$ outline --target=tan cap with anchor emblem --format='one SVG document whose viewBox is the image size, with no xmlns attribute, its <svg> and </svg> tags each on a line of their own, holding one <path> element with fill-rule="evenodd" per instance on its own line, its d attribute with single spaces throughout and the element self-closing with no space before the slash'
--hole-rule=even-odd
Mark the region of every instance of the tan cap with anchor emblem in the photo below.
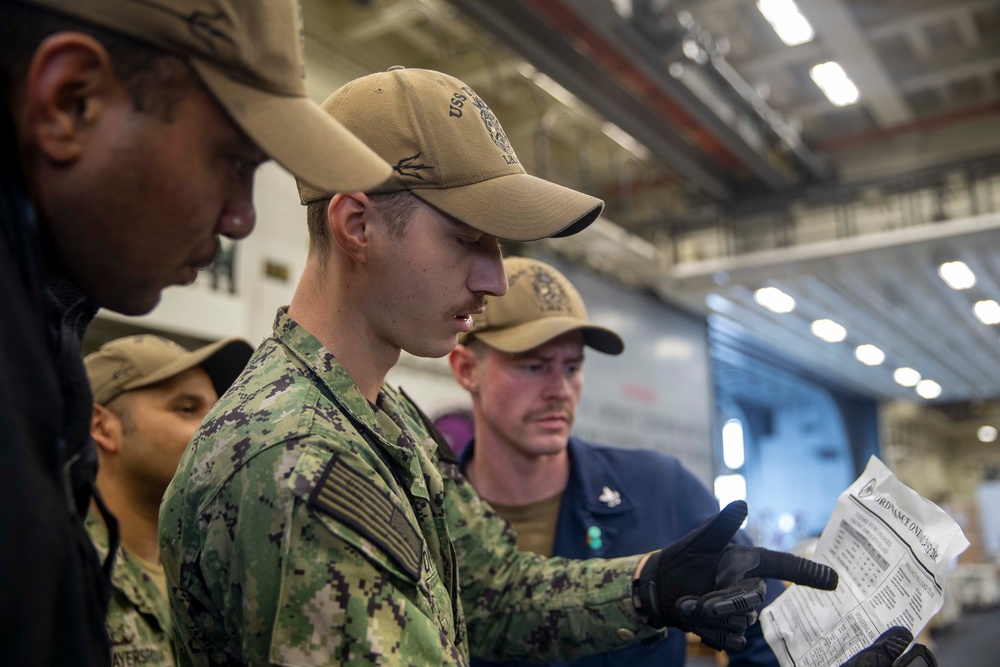
<svg viewBox="0 0 1000 667">
<path fill-rule="evenodd" d="M 92 390 L 94 403 L 104 405 L 125 392 L 150 386 L 169 379 L 197 366 L 203 367 L 220 397 L 242 372 L 253 352 L 252 346 L 240 338 L 228 338 L 195 350 L 190 351 L 170 340 L 151 334 L 141 334 L 112 340 L 85 358 L 85 366 Z"/>
<path fill-rule="evenodd" d="M 367 190 L 388 178 L 389 166 L 307 96 L 304 80 L 301 13 L 298 0 L 21 0 L 111 30 L 187 60 L 212 95 L 259 148 L 304 182 L 342 191 Z"/>
<path fill-rule="evenodd" d="M 459 335 L 458 342 L 464 345 L 474 339 L 479 339 L 489 346 L 503 352 L 518 353 L 533 349 L 565 333 L 578 330 L 583 333 L 585 344 L 601 352 L 616 355 L 624 351 L 624 343 L 618 334 L 611 330 L 590 323 L 582 297 L 566 277 L 549 265 L 534 259 L 511 256 L 504 259 L 504 266 L 509 284 L 509 291 L 503 297 L 488 297 L 485 312 L 473 316 L 473 325 L 471 331 Z"/>
<path fill-rule="evenodd" d="M 450 75 L 430 70 L 396 67 L 384 72 L 359 78 L 341 87 L 324 102 L 322 106 L 392 166 L 394 174 L 382 185 L 364 191 L 370 194 L 409 191 L 427 203 L 466 224 L 498 238 L 521 241 L 574 234 L 596 220 L 604 206 L 601 200 L 525 173 L 494 113 L 470 87 Z M 335 191 L 314 188 L 299 182 L 300 200 L 305 204 L 331 197 Z"/>
</svg>

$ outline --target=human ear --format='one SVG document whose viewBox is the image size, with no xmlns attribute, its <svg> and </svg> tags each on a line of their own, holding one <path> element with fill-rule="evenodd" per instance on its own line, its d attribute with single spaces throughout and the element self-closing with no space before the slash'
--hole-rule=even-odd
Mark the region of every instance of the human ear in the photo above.
<svg viewBox="0 0 1000 667">
<path fill-rule="evenodd" d="M 458 344 L 451 352 L 448 358 L 456 381 L 467 391 L 474 395 L 478 394 L 478 378 L 476 372 L 478 360 L 473 351 L 464 345 Z"/>
<path fill-rule="evenodd" d="M 95 403 L 93 409 L 90 433 L 100 451 L 109 454 L 115 454 L 121 449 L 122 433 L 122 426 L 120 418 L 105 406 Z"/>
<path fill-rule="evenodd" d="M 35 52 L 27 72 L 24 93 L 28 130 L 39 152 L 53 162 L 63 164 L 75 161 L 81 156 L 89 132 L 94 126 L 99 115 L 107 106 L 112 94 L 123 95 L 124 87 L 115 74 L 108 54 L 102 45 L 90 36 L 81 33 L 65 32 L 50 36 L 39 45 Z"/>
<path fill-rule="evenodd" d="M 370 199 L 361 192 L 351 194 L 337 194 L 332 198 L 327 210 L 327 223 L 330 234 L 337 246 L 358 263 L 365 263 L 370 237 L 370 219 L 374 212 L 374 208 Z"/>
</svg>

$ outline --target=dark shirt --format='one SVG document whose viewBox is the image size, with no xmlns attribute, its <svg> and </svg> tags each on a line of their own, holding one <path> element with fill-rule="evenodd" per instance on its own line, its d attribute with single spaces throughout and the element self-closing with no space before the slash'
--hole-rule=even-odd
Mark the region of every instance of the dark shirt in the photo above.
<svg viewBox="0 0 1000 667">
<path fill-rule="evenodd" d="M 34 214 L 20 171 L 15 136 L 7 107 L 0 104 L 0 152 L 4 165 L 0 180 L 0 303 L 5 308 L 0 327 L 0 497 L 0 665 L 105 665 L 111 663 L 104 623 L 109 585 L 83 524 L 96 472 L 96 456 L 89 435 L 91 398 L 80 356 L 80 335 L 96 310 L 69 282 L 57 281 L 46 287 Z"/>
</svg>

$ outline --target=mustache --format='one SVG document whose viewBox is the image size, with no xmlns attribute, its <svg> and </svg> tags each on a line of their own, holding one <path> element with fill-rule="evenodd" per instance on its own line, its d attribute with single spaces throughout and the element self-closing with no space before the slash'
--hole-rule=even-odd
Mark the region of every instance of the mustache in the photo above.
<svg viewBox="0 0 1000 667">
<path fill-rule="evenodd" d="M 555 406 L 549 406 L 545 408 L 529 411 L 526 415 L 526 419 L 530 421 L 538 420 L 553 417 L 565 417 L 569 423 L 573 423 L 575 416 L 575 411 L 571 405 L 567 404 L 562 404 Z"/>
<path fill-rule="evenodd" d="M 456 314 L 465 314 L 482 312 L 486 305 L 486 297 L 476 297 L 465 305 L 455 310 Z"/>
</svg>

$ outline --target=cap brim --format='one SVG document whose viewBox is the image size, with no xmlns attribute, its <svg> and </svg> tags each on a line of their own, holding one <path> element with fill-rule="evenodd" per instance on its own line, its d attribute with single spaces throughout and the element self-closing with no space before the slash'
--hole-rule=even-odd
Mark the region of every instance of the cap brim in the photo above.
<svg viewBox="0 0 1000 667">
<path fill-rule="evenodd" d="M 419 198 L 474 228 L 503 240 L 528 241 L 557 236 L 567 236 L 581 231 L 595 221 L 603 210 L 604 203 L 599 199 L 527 174 L 512 174 L 465 185 L 445 188 L 415 188 L 410 191 Z"/>
<path fill-rule="evenodd" d="M 582 331 L 586 345 L 603 353 L 614 355 L 620 354 L 624 349 L 624 341 L 614 332 L 605 328 L 588 324 L 581 325 L 580 319 L 554 316 L 538 319 L 504 329 L 473 332 L 470 337 L 479 339 L 494 349 L 509 353 L 518 353 L 527 351 L 544 344 L 557 337 L 571 331 Z"/>
<path fill-rule="evenodd" d="M 358 192 L 369 191 L 384 182 L 392 172 L 391 166 L 318 105 L 307 97 L 287 96 L 267 93 L 257 88 L 234 81 L 203 61 L 193 60 L 191 64 L 220 104 L 259 148 L 299 179 L 324 191 L 337 192 Z"/>
<path fill-rule="evenodd" d="M 210 377 L 217 394 L 221 396 L 242 372 L 253 353 L 253 347 L 244 340 L 237 338 L 227 338 L 189 353 L 162 367 L 154 373 L 143 377 L 137 381 L 125 385 L 121 388 L 126 391 L 147 387 L 176 376 L 196 366 L 202 367 Z"/>
<path fill-rule="evenodd" d="M 214 346 L 216 349 L 203 360 L 200 365 L 210 376 L 218 396 L 222 396 L 242 373 L 254 352 L 254 348 L 246 341 L 236 338 L 232 338 L 221 341 Z"/>
</svg>

